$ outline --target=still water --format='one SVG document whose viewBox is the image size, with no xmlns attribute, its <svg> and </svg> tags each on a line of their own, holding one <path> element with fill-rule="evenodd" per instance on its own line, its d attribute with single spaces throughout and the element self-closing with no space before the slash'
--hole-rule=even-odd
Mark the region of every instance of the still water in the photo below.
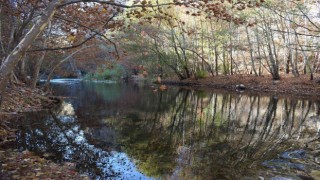
<svg viewBox="0 0 320 180">
<path fill-rule="evenodd" d="M 56 162 L 74 162 L 79 172 L 87 174 L 94 179 L 275 179 L 320 179 L 320 143 L 319 139 L 320 121 L 320 101 L 292 99 L 280 99 L 275 96 L 248 96 L 240 94 L 231 94 L 212 91 L 184 90 L 177 87 L 171 87 L 166 91 L 154 93 L 150 85 L 136 84 L 119 84 L 111 82 L 94 82 L 62 80 L 52 82 L 52 87 L 55 95 L 66 97 L 60 108 L 49 111 L 25 114 L 19 122 L 18 137 L 17 141 L 19 150 L 27 149 Z"/>
</svg>

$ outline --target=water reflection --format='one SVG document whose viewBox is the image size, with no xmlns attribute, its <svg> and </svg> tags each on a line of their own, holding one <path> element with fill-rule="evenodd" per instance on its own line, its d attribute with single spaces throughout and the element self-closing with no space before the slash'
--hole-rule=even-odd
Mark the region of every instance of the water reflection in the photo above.
<svg viewBox="0 0 320 180">
<path fill-rule="evenodd" d="M 108 136 L 106 138 L 103 142 L 110 146 L 102 147 L 100 148 L 93 145 L 88 140 L 86 136 L 89 134 L 95 137 L 95 134 L 86 133 L 86 130 L 82 130 L 73 116 L 56 116 L 53 112 L 48 112 L 49 115 L 42 116 L 45 113 L 37 114 L 27 114 L 24 122 L 19 129 L 18 134 L 18 144 L 22 149 L 26 148 L 37 153 L 42 154 L 42 156 L 58 161 L 68 161 L 75 162 L 79 171 L 88 174 L 92 177 L 101 178 L 117 177 L 119 179 L 148 179 L 144 175 L 137 170 L 135 165 L 129 157 L 124 153 L 108 149 L 113 143 Z M 104 127 L 103 135 L 109 135 L 113 133 L 113 130 Z"/>
<path fill-rule="evenodd" d="M 54 90 L 58 95 L 71 97 L 64 102 L 58 111 L 32 114 L 26 114 L 20 124 L 18 135 L 18 143 L 21 150 L 26 148 L 58 161 L 68 161 L 75 162 L 79 170 L 88 174 L 97 179 L 104 179 L 110 177 L 122 179 L 143 179 L 152 178 L 175 179 L 219 179 L 252 178 L 264 177 L 297 178 L 314 176 L 313 172 L 320 169 L 318 157 L 319 146 L 320 110 L 319 102 L 314 102 L 305 100 L 279 99 L 275 96 L 271 97 L 249 96 L 234 94 L 217 93 L 208 91 L 193 91 L 171 88 L 167 91 L 155 93 L 147 86 L 139 85 L 110 84 L 100 83 L 79 82 L 72 84 L 54 84 Z"/>
</svg>

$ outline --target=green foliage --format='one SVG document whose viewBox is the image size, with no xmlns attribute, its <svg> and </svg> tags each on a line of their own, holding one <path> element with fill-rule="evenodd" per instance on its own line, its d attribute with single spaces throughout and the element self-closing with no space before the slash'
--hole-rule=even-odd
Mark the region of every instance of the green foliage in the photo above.
<svg viewBox="0 0 320 180">
<path fill-rule="evenodd" d="M 102 68 L 98 69 L 95 73 L 90 73 L 85 76 L 84 79 L 89 80 L 120 80 L 123 75 L 125 71 L 123 67 L 121 65 L 117 64 L 113 66 L 114 67 L 104 69 L 104 71 Z"/>
<path fill-rule="evenodd" d="M 224 62 L 224 64 L 218 66 L 221 66 L 218 68 L 223 70 L 223 74 L 226 75 L 230 74 L 230 68 L 231 66 L 229 62 Z"/>
<path fill-rule="evenodd" d="M 125 49 L 128 51 L 135 52 L 139 52 L 141 49 L 141 45 L 140 45 L 135 42 L 129 42 L 125 45 Z"/>
<path fill-rule="evenodd" d="M 197 78 L 202 79 L 208 77 L 208 72 L 203 70 L 198 70 L 200 71 L 197 71 L 195 75 L 196 77 Z"/>
</svg>

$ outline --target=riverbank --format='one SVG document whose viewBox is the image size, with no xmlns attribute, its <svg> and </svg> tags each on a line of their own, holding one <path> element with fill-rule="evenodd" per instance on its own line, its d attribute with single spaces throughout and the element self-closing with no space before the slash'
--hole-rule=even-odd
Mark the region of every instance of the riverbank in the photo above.
<svg viewBox="0 0 320 180">
<path fill-rule="evenodd" d="M 45 92 L 38 88 L 31 88 L 27 86 L 24 84 L 11 84 L 6 90 L 5 96 L 4 96 L 0 113 L 5 114 L 14 114 L 24 112 L 35 111 L 39 111 L 45 109 L 51 108 L 55 104 L 59 103 L 59 99 L 58 99 L 51 97 L 49 93 L 45 93 Z"/>
<path fill-rule="evenodd" d="M 19 117 L 20 113 L 34 111 L 39 111 L 52 108 L 56 104 L 61 101 L 55 97 L 51 97 L 50 94 L 43 92 L 41 89 L 28 87 L 23 84 L 14 84 L 6 89 L 6 94 L 4 97 L 2 107 L 0 113 L 0 179 L 53 179 L 89 179 L 88 176 L 79 174 L 76 170 L 75 164 L 70 163 L 58 164 L 44 158 L 36 155 L 28 151 L 19 152 L 18 150 L 14 149 L 16 140 L 16 134 L 15 125 L 11 123 L 20 118 Z"/>
<path fill-rule="evenodd" d="M 40 111 L 46 109 L 52 108 L 55 104 L 59 103 L 59 99 L 54 98 L 49 96 L 49 94 L 44 92 L 40 89 L 36 88 L 31 88 L 22 83 L 18 84 L 11 84 L 6 90 L 5 94 L 3 98 L 2 105 L 0 111 L 0 149 L 6 147 L 10 146 L 15 140 L 15 126 L 11 123 L 13 119 L 18 118 L 20 113 L 34 111 Z"/>
<path fill-rule="evenodd" d="M 65 179 L 84 180 L 91 179 L 86 175 L 82 175 L 77 172 L 74 163 L 68 163 L 58 164 L 44 158 L 36 155 L 31 152 L 27 151 L 19 152 L 15 149 L 11 149 L 1 150 L 0 148 L 0 162 L 1 160 L 0 176 L 2 180 L 25 179 Z"/>
<path fill-rule="evenodd" d="M 0 111 L 0 147 L 6 144 L 11 141 L 8 139 L 14 139 L 15 134 L 14 133 L 14 128 L 10 123 L 13 119 L 18 117 L 20 113 L 31 111 L 39 111 L 48 108 L 53 107 L 54 104 L 58 102 L 52 98 L 48 97 L 48 95 L 41 90 L 37 88 L 30 88 L 23 84 L 11 84 L 6 90 L 5 94 L 3 98 L 2 105 Z"/>
<path fill-rule="evenodd" d="M 273 95 L 284 96 L 291 96 L 295 97 L 304 98 L 320 99 L 320 76 L 315 76 L 314 80 L 310 81 L 309 76 L 303 75 L 299 77 L 294 77 L 286 75 L 282 75 L 281 80 L 273 81 L 271 76 L 262 76 L 258 77 L 249 75 L 235 75 L 233 76 L 220 76 L 210 77 L 202 79 L 195 79 L 193 78 L 184 80 L 172 79 L 163 80 L 162 83 L 168 85 L 175 85 L 187 88 L 194 88 L 215 89 L 236 91 L 240 91 L 244 93 L 257 94 Z"/>
</svg>

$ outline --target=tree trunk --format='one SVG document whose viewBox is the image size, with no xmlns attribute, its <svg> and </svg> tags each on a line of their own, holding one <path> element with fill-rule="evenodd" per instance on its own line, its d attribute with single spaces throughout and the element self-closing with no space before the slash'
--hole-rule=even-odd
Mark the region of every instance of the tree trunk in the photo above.
<svg viewBox="0 0 320 180">
<path fill-rule="evenodd" d="M 298 55 L 298 49 L 296 46 L 295 51 L 295 61 L 292 63 L 294 63 L 295 71 L 297 75 L 298 78 L 300 76 L 298 66 L 298 60 L 299 62 Z"/>
<path fill-rule="evenodd" d="M 270 69 L 272 76 L 273 80 L 280 80 L 279 67 L 276 51 L 274 46 L 273 48 L 271 47 L 275 45 L 274 44 L 274 41 L 271 29 L 269 25 L 267 24 L 265 24 L 265 30 L 266 42 L 269 58 L 269 60 L 271 64 L 271 69 Z"/>
<path fill-rule="evenodd" d="M 39 74 L 43 60 L 44 60 L 46 53 L 47 52 L 43 52 L 41 56 L 36 62 L 35 67 L 33 71 L 31 86 L 31 87 L 35 88 L 38 80 Z"/>
<path fill-rule="evenodd" d="M 216 76 L 220 75 L 219 74 L 218 70 L 219 72 L 218 59 L 219 57 L 217 45 L 215 43 L 214 48 L 215 62 L 215 66 Z"/>
<path fill-rule="evenodd" d="M 44 86 L 44 89 L 47 90 L 48 90 L 50 84 L 50 80 L 52 79 L 53 74 L 58 67 L 65 62 L 69 60 L 72 56 L 81 51 L 87 48 L 95 46 L 96 45 L 92 45 L 88 46 L 85 46 L 72 53 L 68 56 L 62 60 L 57 64 L 53 67 L 49 74 L 47 78 L 47 80 Z"/>
<path fill-rule="evenodd" d="M 61 0 L 54 0 L 49 3 L 49 4 L 45 12 L 41 17 L 29 31 L 25 36 L 9 55 L 8 55 L 3 63 L 0 68 L 0 108 L 1 106 L 1 102 L 4 90 L 5 90 L 8 82 L 10 73 L 12 72 L 17 64 L 21 59 L 23 55 L 31 45 L 38 35 L 43 32 L 49 21 L 55 13 L 56 12 L 56 8 L 58 4 Z"/>
<path fill-rule="evenodd" d="M 47 52 L 45 51 L 43 51 L 40 58 L 36 60 L 35 68 L 33 69 L 32 78 L 30 85 L 31 87 L 35 88 L 37 84 L 41 67 Z M 47 42 L 50 38 L 51 30 L 52 30 L 52 26 L 51 21 L 49 21 L 48 30 L 46 34 L 44 40 L 43 38 L 42 42 L 43 40 L 42 45 L 44 48 L 47 48 Z"/>
<path fill-rule="evenodd" d="M 18 68 L 19 72 L 17 72 L 18 78 L 21 81 L 25 83 L 27 83 L 27 77 L 26 68 L 25 70 L 26 66 L 27 57 L 26 53 L 25 53 L 19 63 L 19 67 Z"/>
<path fill-rule="evenodd" d="M 286 70 L 285 68 L 286 74 L 288 74 L 290 73 L 290 60 L 292 57 L 292 52 L 289 48 L 289 53 L 287 58 L 285 66 L 286 66 Z"/>
<path fill-rule="evenodd" d="M 228 68 L 226 66 L 226 50 L 224 46 L 223 49 L 223 55 L 222 53 L 223 61 L 223 66 L 224 70 L 223 71 L 224 75 L 228 75 Z"/>
<path fill-rule="evenodd" d="M 255 68 L 255 66 L 253 54 L 253 46 L 251 42 L 249 32 L 248 27 L 246 27 L 247 39 L 249 44 L 250 52 L 251 63 L 252 69 L 254 72 L 255 76 L 258 76 L 258 74 Z"/>
<path fill-rule="evenodd" d="M 257 44 L 257 50 L 259 62 L 259 76 L 263 75 L 262 74 L 262 59 L 263 59 L 262 57 L 260 44 L 260 40 L 258 32 L 258 30 L 256 27 L 255 32 L 255 36 Z"/>
<path fill-rule="evenodd" d="M 233 32 L 231 31 L 232 27 L 231 28 L 231 23 L 229 23 L 230 32 L 229 36 L 230 44 L 229 55 L 230 53 L 230 74 L 233 75 L 233 44 L 232 40 L 233 42 L 232 38 Z"/>
</svg>

